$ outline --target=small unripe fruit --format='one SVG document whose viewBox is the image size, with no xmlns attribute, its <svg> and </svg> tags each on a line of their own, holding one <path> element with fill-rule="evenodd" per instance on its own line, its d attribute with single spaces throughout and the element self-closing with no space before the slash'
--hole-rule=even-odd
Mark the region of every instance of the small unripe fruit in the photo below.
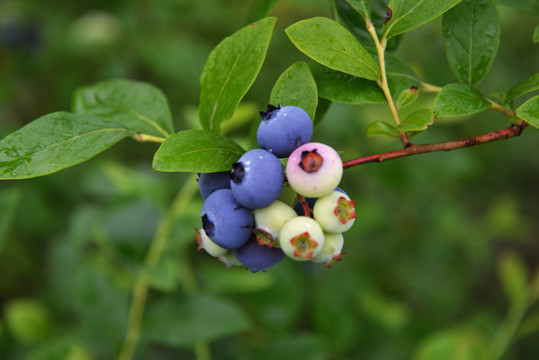
<svg viewBox="0 0 539 360">
<path fill-rule="evenodd" d="M 322 250 L 324 243 L 324 234 L 319 224 L 311 218 L 302 216 L 298 216 L 286 222 L 281 230 L 279 235 L 281 248 L 289 258 L 299 261 L 307 261 L 317 256 Z"/>
<path fill-rule="evenodd" d="M 271 247 L 274 246 L 280 247 L 278 240 L 280 231 L 287 221 L 297 216 L 295 210 L 283 202 L 277 200 L 270 205 L 264 208 L 254 210 L 255 228 L 253 231 L 257 236 L 257 240 L 260 245 L 264 244 Z"/>
<path fill-rule="evenodd" d="M 343 253 L 342 250 L 344 242 L 343 234 L 324 233 L 325 237 L 324 245 L 321 252 L 314 258 L 312 260 L 313 262 L 318 263 L 326 263 L 328 268 L 336 261 L 341 261 Z"/>
<path fill-rule="evenodd" d="M 334 233 L 342 233 L 350 229 L 354 222 L 356 217 L 355 204 L 346 194 L 340 191 L 333 191 L 331 193 L 319 198 L 314 205 L 313 212 L 314 219 L 321 225 L 325 232 Z"/>
<path fill-rule="evenodd" d="M 242 263 L 237 259 L 232 251 L 230 251 L 223 255 L 218 257 L 218 260 L 224 264 L 226 268 L 227 269 L 228 269 L 234 266 L 242 266 Z"/>
<path fill-rule="evenodd" d="M 342 161 L 336 151 L 332 148 L 324 144 L 318 143 L 307 143 L 294 150 L 288 159 L 286 167 L 287 180 L 293 189 L 298 193 L 306 197 L 319 197 L 327 194 L 335 189 L 341 180 L 343 171 Z"/>
<path fill-rule="evenodd" d="M 203 249 L 210 255 L 214 257 L 218 257 L 226 254 L 229 250 L 220 246 L 215 243 L 208 237 L 203 229 L 195 229 L 197 233 L 196 240 L 198 244 L 197 252 Z"/>
</svg>

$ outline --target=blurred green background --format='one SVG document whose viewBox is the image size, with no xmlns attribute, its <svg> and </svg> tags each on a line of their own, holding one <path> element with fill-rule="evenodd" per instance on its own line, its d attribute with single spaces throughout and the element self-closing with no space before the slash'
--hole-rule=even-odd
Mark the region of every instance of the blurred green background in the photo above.
<svg viewBox="0 0 539 360">
<path fill-rule="evenodd" d="M 328 269 L 321 265 L 298 263 L 288 259 L 265 273 L 254 273 L 238 268 L 227 269 L 204 252 L 197 253 L 193 227 L 199 227 L 200 198 L 196 194 L 173 225 L 163 259 L 149 276 L 151 285 L 135 359 L 203 359 L 209 347 L 213 359 L 480 359 L 486 348 L 494 354 L 512 343 L 503 359 L 536 359 L 539 352 L 539 307 L 529 302 L 539 295 L 539 153 L 539 130 L 530 127 L 518 138 L 451 152 L 435 153 L 346 169 L 342 184 L 357 204 L 358 217 L 354 226 L 345 236 L 345 258 Z M 133 285 L 155 232 L 175 194 L 193 178 L 186 174 L 164 174 L 151 171 L 151 159 L 158 145 L 126 140 L 86 163 L 40 179 L 0 182 L 0 359 L 115 359 L 124 339 Z M 0 4 L 0 133 L 2 137 L 44 114 L 70 108 L 71 94 L 77 87 L 116 77 L 147 81 L 161 88 L 168 98 L 177 131 L 197 126 L 198 79 L 207 55 L 220 40 L 249 22 L 256 0 L 65 1 L 3 0 Z M 278 20 L 263 71 L 246 97 L 238 117 L 250 120 L 229 133 L 248 147 L 256 146 L 251 135 L 278 76 L 296 60 L 308 60 L 293 47 L 282 30 L 292 23 L 313 16 L 332 16 L 332 7 L 327 0 L 280 0 L 272 12 Z M 490 73 L 479 87 L 485 94 L 506 89 L 538 71 L 539 47 L 531 42 L 539 13 L 499 6 L 503 32 L 499 53 Z M 390 116 L 385 106 L 349 106 L 333 104 L 313 138 L 336 148 L 345 160 L 401 147 L 396 140 L 364 136 L 369 122 Z M 445 58 L 439 19 L 405 34 L 395 53 L 408 62 L 424 81 L 439 86 L 456 81 Z M 474 117 L 437 121 L 428 131 L 413 140 L 417 143 L 445 141 L 508 127 L 508 118 L 489 110 Z M 434 96 L 422 94 L 416 107 L 431 105 Z M 512 6 L 534 3 L 520 0 Z"/>
</svg>

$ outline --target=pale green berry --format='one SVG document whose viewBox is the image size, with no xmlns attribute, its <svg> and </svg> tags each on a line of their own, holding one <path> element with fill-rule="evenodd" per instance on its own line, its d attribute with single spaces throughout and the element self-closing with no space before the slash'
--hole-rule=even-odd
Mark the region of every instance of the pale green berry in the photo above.
<svg viewBox="0 0 539 360">
<path fill-rule="evenodd" d="M 281 248 L 286 255 L 291 258 L 298 261 L 307 261 L 317 256 L 321 251 L 324 245 L 324 234 L 319 224 L 311 218 L 303 216 L 297 216 L 284 224 L 279 235 Z"/>
<path fill-rule="evenodd" d="M 342 233 L 350 229 L 354 222 L 356 217 L 355 206 L 355 202 L 350 200 L 348 196 L 342 192 L 338 191 L 334 191 L 319 198 L 316 202 L 313 208 L 313 217 L 321 226 L 325 232 L 332 233 Z"/>
<path fill-rule="evenodd" d="M 230 251 L 223 255 L 218 257 L 219 261 L 225 264 L 227 270 L 233 266 L 243 266 L 243 265 L 236 257 L 232 251 Z"/>
<path fill-rule="evenodd" d="M 325 233 L 325 238 L 324 245 L 321 252 L 314 258 L 312 260 L 313 262 L 318 263 L 326 263 L 328 268 L 336 261 L 340 261 L 342 260 L 341 256 L 345 253 L 342 252 L 344 241 L 343 235 L 339 233 Z"/>
<path fill-rule="evenodd" d="M 261 245 L 273 246 L 280 247 L 279 240 L 279 234 L 284 224 L 289 220 L 297 216 L 297 215 L 293 208 L 281 201 L 277 200 L 270 205 L 264 208 L 254 210 L 255 227 L 254 231 L 257 236 L 257 242 Z"/>
<path fill-rule="evenodd" d="M 204 249 L 208 254 L 214 257 L 218 257 L 223 255 L 227 253 L 228 249 L 223 248 L 215 243 L 208 237 L 203 229 L 195 229 L 197 232 L 196 240 L 199 245 L 197 251 L 200 251 L 200 249 Z"/>
</svg>

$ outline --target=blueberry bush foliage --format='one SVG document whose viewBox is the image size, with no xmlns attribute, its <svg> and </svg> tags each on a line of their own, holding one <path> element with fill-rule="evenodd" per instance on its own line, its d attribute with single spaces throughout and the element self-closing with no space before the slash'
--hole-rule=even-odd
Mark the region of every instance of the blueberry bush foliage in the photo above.
<svg viewBox="0 0 539 360">
<path fill-rule="evenodd" d="M 21 20 L 22 10 L 9 0 L 2 9 L 0 69 L 2 76 L 0 113 L 3 117 L 0 155 L 0 359 L 357 359 L 531 359 L 539 352 L 539 286 L 537 132 L 539 125 L 539 7 L 534 0 L 336 0 L 321 3 L 262 0 L 254 2 L 164 2 L 163 9 L 144 1 L 102 5 L 103 12 L 81 7 L 76 22 L 48 12 L 36 4 L 28 16 L 41 20 L 42 27 Z M 314 139 L 335 147 L 343 160 L 343 185 L 356 201 L 357 220 L 346 237 L 344 259 L 330 267 L 287 261 L 255 275 L 238 266 L 227 269 L 196 248 L 194 227 L 200 227 L 200 206 L 196 174 L 229 171 L 246 150 L 256 148 L 256 127 L 267 104 L 301 106 L 314 121 Z M 44 111 L 22 127 L 8 118 L 32 115 L 32 105 Z M 39 97 L 59 106 L 62 112 L 38 104 Z M 65 102 L 72 90 L 71 109 Z M 288 202 L 295 195 L 283 193 Z"/>
</svg>

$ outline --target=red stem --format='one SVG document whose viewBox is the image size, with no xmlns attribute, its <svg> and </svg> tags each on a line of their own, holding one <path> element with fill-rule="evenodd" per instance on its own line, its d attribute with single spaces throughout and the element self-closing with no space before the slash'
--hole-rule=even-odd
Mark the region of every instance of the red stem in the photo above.
<svg viewBox="0 0 539 360">
<path fill-rule="evenodd" d="M 304 212 L 304 216 L 308 217 L 312 217 L 311 215 L 311 211 L 307 202 L 304 196 L 298 194 L 298 197 L 303 208 Z"/>
<path fill-rule="evenodd" d="M 515 136 L 519 136 L 527 125 L 524 121 L 513 124 L 509 127 L 504 129 L 483 134 L 458 140 L 431 144 L 415 145 L 411 144 L 404 149 L 371 155 L 350 160 L 343 162 L 343 168 L 346 168 L 372 162 L 381 162 L 387 160 L 414 155 L 438 151 L 449 151 L 455 149 L 477 145 L 503 139 L 507 139 Z"/>
</svg>

